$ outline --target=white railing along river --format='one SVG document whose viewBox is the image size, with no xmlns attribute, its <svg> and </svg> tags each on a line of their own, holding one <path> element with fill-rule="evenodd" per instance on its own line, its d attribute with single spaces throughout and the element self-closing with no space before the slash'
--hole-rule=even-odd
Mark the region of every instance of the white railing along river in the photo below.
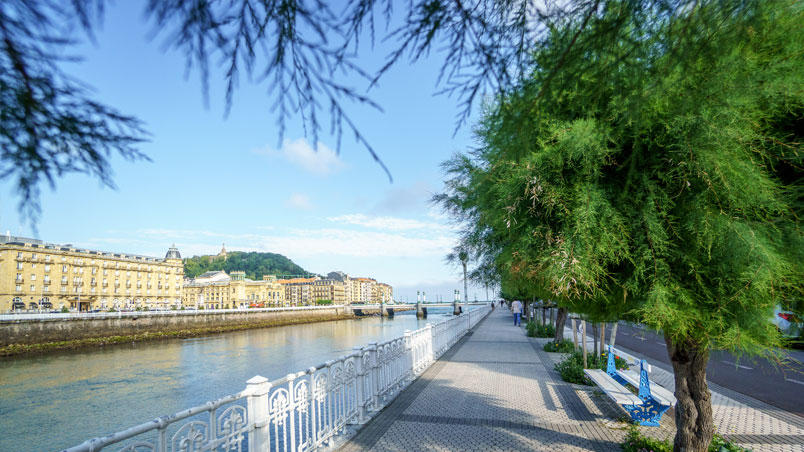
<svg viewBox="0 0 804 452">
<path fill-rule="evenodd" d="M 491 307 L 487 305 L 415 331 L 406 331 L 403 336 L 388 341 L 355 348 L 351 354 L 272 381 L 260 376 L 251 377 L 243 391 L 170 415 L 164 416 L 110 435 L 91 439 L 63 452 L 97 452 L 115 443 L 117 452 L 142 452 L 249 451 L 296 452 L 309 451 L 330 443 L 346 431 L 347 424 L 364 424 L 371 415 L 391 401 L 402 389 L 427 368 L 490 312 Z"/>
</svg>

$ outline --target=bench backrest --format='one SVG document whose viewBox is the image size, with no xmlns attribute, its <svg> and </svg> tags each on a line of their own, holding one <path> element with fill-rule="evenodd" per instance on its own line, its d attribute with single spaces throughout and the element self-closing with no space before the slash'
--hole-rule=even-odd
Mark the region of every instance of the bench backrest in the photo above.
<svg viewBox="0 0 804 452">
<path fill-rule="evenodd" d="M 648 374 L 650 367 L 645 360 L 638 360 L 630 355 L 625 354 L 620 352 L 609 345 L 608 350 L 607 368 L 606 373 L 613 377 L 617 377 L 617 371 L 614 357 L 620 354 L 632 359 L 635 366 L 639 362 L 640 372 L 640 377 L 638 397 L 643 400 L 647 400 L 651 398 L 650 385 Z"/>
</svg>

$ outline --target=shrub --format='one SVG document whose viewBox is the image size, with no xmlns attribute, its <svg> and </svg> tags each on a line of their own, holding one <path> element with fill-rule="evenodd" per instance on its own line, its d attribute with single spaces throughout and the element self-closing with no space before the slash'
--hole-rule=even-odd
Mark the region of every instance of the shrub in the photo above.
<svg viewBox="0 0 804 452">
<path fill-rule="evenodd" d="M 68 307 L 64 306 L 63 305 L 60 311 L 62 313 L 69 313 L 70 311 Z"/>
<path fill-rule="evenodd" d="M 117 312 L 117 310 L 113 308 L 111 308 L 107 310 L 107 312 L 112 313 Z"/>
<path fill-rule="evenodd" d="M 318 299 L 320 300 L 316 300 L 315 304 L 318 305 L 332 305 L 332 300 L 326 299 Z"/>
<path fill-rule="evenodd" d="M 564 381 L 577 384 L 589 385 L 593 384 L 589 378 L 583 373 L 583 357 L 582 353 L 573 353 L 554 366 L 555 370 L 558 371 Z"/>
<path fill-rule="evenodd" d="M 649 451 L 658 452 L 671 452 L 673 449 L 670 439 L 661 440 L 655 439 L 642 435 L 636 426 L 631 425 L 625 439 L 621 445 L 622 452 L 645 452 Z M 750 449 L 746 449 L 731 442 L 716 433 L 708 448 L 708 452 L 750 452 Z"/>
<path fill-rule="evenodd" d="M 566 339 L 557 344 L 554 341 L 548 342 L 544 345 L 544 351 L 549 352 L 570 353 L 574 352 L 574 343 L 570 340 Z"/>
<path fill-rule="evenodd" d="M 660 440 L 644 436 L 638 431 L 637 427 L 632 425 L 621 446 L 622 452 L 645 452 L 649 451 L 660 452 L 672 452 L 673 448 L 669 440 Z"/>
<path fill-rule="evenodd" d="M 593 385 L 592 381 L 583 373 L 583 354 L 581 350 L 573 353 L 557 364 L 554 367 L 560 374 L 563 380 L 571 383 L 589 385 Z M 591 369 L 598 368 L 604 370 L 607 368 L 607 354 L 603 353 L 597 359 L 594 354 L 587 354 L 587 367 Z M 620 358 L 615 355 L 615 367 L 618 369 L 624 369 L 628 367 L 627 363 L 624 359 Z M 572 342 L 568 344 L 572 349 Z"/>
<path fill-rule="evenodd" d="M 709 452 L 751 452 L 751 450 L 742 447 L 730 441 L 726 438 L 716 433 L 709 447 Z"/>
<path fill-rule="evenodd" d="M 531 321 L 526 324 L 527 335 L 530 337 L 549 338 L 555 337 L 555 328 L 552 324 L 542 325 L 538 324 L 533 321 Z"/>
</svg>

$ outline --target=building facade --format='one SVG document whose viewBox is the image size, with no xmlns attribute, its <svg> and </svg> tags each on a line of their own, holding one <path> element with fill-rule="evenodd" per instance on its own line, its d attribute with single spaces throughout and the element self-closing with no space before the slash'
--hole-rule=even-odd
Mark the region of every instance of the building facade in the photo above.
<svg viewBox="0 0 804 452">
<path fill-rule="evenodd" d="M 0 313 L 15 310 L 46 310 L 66 308 L 79 311 L 99 310 L 166 309 L 180 307 L 182 298 L 183 265 L 179 251 L 174 246 L 169 249 L 164 259 L 124 253 L 108 252 L 84 249 L 68 245 L 49 244 L 39 240 L 8 236 L 0 236 Z"/>
<path fill-rule="evenodd" d="M 314 296 L 313 283 L 321 278 L 316 277 L 311 278 L 297 278 L 278 280 L 278 281 L 284 288 L 285 294 L 285 298 L 289 306 L 308 306 L 313 304 L 315 300 Z"/>
<path fill-rule="evenodd" d="M 186 280 L 184 284 L 184 292 L 183 305 L 187 307 L 210 309 L 219 309 L 257 307 L 279 307 L 286 306 L 284 287 L 278 283 L 274 275 L 264 275 L 262 280 L 258 281 L 247 279 L 243 271 L 235 271 L 230 275 L 223 271 L 210 271 L 191 279 Z"/>
</svg>

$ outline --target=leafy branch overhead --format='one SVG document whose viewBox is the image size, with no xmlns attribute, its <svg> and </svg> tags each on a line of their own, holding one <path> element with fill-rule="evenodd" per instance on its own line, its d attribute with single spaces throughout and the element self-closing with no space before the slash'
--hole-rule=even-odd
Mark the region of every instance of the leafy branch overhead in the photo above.
<svg viewBox="0 0 804 452">
<path fill-rule="evenodd" d="M 625 21 L 591 21 L 615 8 L 627 8 L 646 20 L 640 27 L 647 27 L 655 20 L 680 22 L 673 33 L 668 34 L 664 43 L 671 51 L 684 40 L 686 18 L 680 13 L 690 2 L 665 0 L 643 1 L 582 0 L 571 2 L 515 0 L 425 0 L 401 2 L 390 0 L 350 0 L 337 7 L 323 0 L 150 0 L 144 9 L 147 21 L 166 46 L 185 54 L 187 70 L 200 75 L 206 100 L 210 78 L 221 76 L 226 84 L 226 113 L 230 110 L 241 76 L 264 85 L 281 134 L 291 118 L 299 117 L 316 142 L 327 121 L 339 145 L 345 132 L 363 145 L 391 179 L 391 174 L 348 111 L 351 105 L 364 105 L 381 110 L 369 92 L 397 63 L 428 58 L 435 52 L 441 60 L 437 92 L 456 97 L 461 106 L 456 126 L 466 123 L 478 98 L 501 95 L 533 67 L 532 53 L 542 47 L 549 33 L 560 34 L 565 45 L 547 75 L 547 85 L 555 77 L 603 75 L 608 68 L 598 69 L 583 57 L 589 49 L 602 49 L 626 57 L 629 45 L 639 44 L 639 37 L 624 43 L 616 33 Z M 107 0 L 6 0 L 0 3 L 0 131 L 2 135 L 1 176 L 16 181 L 22 213 L 34 221 L 38 210 L 39 183 L 45 179 L 52 187 L 57 177 L 73 171 L 96 176 L 106 185 L 113 186 L 109 157 L 116 154 L 131 160 L 147 159 L 136 147 L 147 136 L 140 121 L 94 99 L 87 87 L 63 72 L 61 63 L 78 59 L 68 52 L 82 37 L 94 40 Z M 391 49 L 380 68 L 364 68 L 359 62 L 359 55 L 379 42 Z M 727 13 L 742 10 L 737 1 L 717 4 Z M 679 52 L 678 59 L 693 58 Z"/>
</svg>

